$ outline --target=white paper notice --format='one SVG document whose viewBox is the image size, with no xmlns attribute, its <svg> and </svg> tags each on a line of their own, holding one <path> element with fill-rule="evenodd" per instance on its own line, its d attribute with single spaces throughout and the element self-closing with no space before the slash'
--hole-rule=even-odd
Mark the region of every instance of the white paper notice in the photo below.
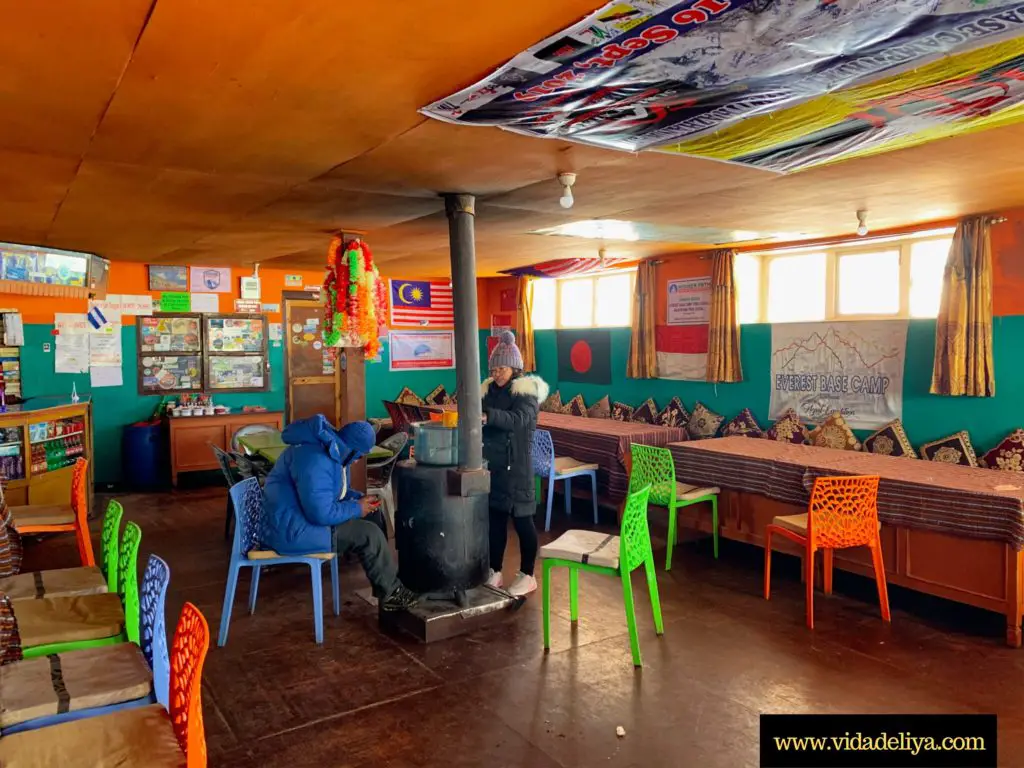
<svg viewBox="0 0 1024 768">
<path fill-rule="evenodd" d="M 269 339 L 272 341 L 281 341 L 283 337 L 283 327 L 282 323 L 272 323 L 274 322 L 268 324 L 269 328 Z"/>
<path fill-rule="evenodd" d="M 121 322 L 109 324 L 100 329 L 94 330 L 89 334 L 90 344 L 90 365 L 94 367 L 103 366 L 120 367 L 122 363 L 121 344 Z"/>
<path fill-rule="evenodd" d="M 120 313 L 123 315 L 140 315 L 147 316 L 153 314 L 153 300 L 151 295 L 122 295 L 118 297 L 107 297 L 110 298 L 119 298 L 120 302 Z"/>
<path fill-rule="evenodd" d="M 85 373 L 89 371 L 90 359 L 90 338 L 88 334 L 82 333 L 63 333 L 56 337 L 55 352 L 55 373 Z"/>
<path fill-rule="evenodd" d="M 92 388 L 103 387 L 123 386 L 122 369 L 119 365 L 117 366 L 93 366 L 91 369 L 91 384 Z"/>
<path fill-rule="evenodd" d="M 67 313 L 55 313 L 55 328 L 58 332 L 58 337 L 63 335 L 72 334 L 87 334 L 93 328 L 89 323 L 85 314 Z"/>
<path fill-rule="evenodd" d="M 219 295 L 215 293 L 191 293 L 191 309 L 193 312 L 206 313 L 217 313 L 220 311 L 219 306 Z"/>
<path fill-rule="evenodd" d="M 90 310 L 96 308 L 100 311 L 108 323 L 120 323 L 122 311 L 121 306 L 121 297 L 118 295 L 111 295 L 103 300 L 89 300 L 89 306 Z"/>
</svg>

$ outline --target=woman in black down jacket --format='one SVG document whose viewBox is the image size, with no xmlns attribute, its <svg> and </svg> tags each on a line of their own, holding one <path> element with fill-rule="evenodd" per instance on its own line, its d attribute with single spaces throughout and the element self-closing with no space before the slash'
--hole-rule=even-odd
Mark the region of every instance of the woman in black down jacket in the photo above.
<svg viewBox="0 0 1024 768">
<path fill-rule="evenodd" d="M 534 567 L 538 549 L 537 535 L 533 519 L 536 504 L 534 475 L 532 465 L 532 441 L 541 402 L 547 398 L 548 386 L 537 376 L 524 376 L 522 357 L 511 332 L 505 330 L 489 359 L 490 378 L 482 383 L 483 447 L 491 475 L 490 508 L 490 551 L 491 571 L 487 584 L 500 588 L 503 584 L 501 569 L 506 546 L 508 519 L 510 514 L 520 543 L 521 559 L 520 571 L 508 589 L 511 594 L 519 596 L 527 595 L 537 589 Z"/>
</svg>

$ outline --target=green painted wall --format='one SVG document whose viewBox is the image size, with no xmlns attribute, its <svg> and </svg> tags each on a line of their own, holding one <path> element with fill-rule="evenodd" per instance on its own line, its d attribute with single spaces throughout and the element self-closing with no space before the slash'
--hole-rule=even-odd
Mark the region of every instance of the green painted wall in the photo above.
<svg viewBox="0 0 1024 768">
<path fill-rule="evenodd" d="M 934 345 L 934 320 L 911 321 L 908 334 L 904 387 L 903 421 L 911 441 L 917 446 L 961 429 L 968 429 L 976 450 L 981 453 L 993 447 L 1009 432 L 1024 425 L 1021 404 L 1024 400 L 1024 355 L 1020 354 L 1024 332 L 1024 316 L 1007 316 L 994 319 L 994 346 L 997 396 L 993 398 L 954 398 L 929 395 Z M 730 419 L 745 407 L 749 407 L 763 426 L 767 425 L 771 381 L 769 368 L 771 325 L 759 324 L 742 326 L 741 353 L 745 381 L 733 384 L 627 379 L 625 374 L 630 332 L 625 328 L 611 329 L 613 382 L 608 387 L 557 382 L 557 352 L 555 331 L 537 331 L 536 342 L 539 374 L 553 387 L 560 390 L 564 401 L 580 392 L 588 404 L 608 393 L 612 399 L 635 405 L 652 396 L 661 408 L 676 394 L 689 409 L 698 401 Z"/>
</svg>

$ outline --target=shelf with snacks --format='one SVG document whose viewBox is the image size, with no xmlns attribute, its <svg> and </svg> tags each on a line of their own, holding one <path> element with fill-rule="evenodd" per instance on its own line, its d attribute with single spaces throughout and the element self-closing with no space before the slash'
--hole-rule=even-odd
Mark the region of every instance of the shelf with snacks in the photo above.
<svg viewBox="0 0 1024 768">
<path fill-rule="evenodd" d="M 0 477 L 3 481 L 6 500 L 9 505 L 40 504 L 67 504 L 71 496 L 72 466 L 80 456 L 92 460 L 92 434 L 91 403 L 87 397 L 75 403 L 66 397 L 30 398 L 21 404 L 11 405 L 0 416 Z M 92 467 L 90 463 L 88 488 L 92 488 Z"/>
</svg>

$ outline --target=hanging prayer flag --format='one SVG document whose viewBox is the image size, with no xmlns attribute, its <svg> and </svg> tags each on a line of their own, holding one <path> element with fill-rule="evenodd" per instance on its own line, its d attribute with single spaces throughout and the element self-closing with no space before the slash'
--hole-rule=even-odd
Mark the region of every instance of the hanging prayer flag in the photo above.
<svg viewBox="0 0 1024 768">
<path fill-rule="evenodd" d="M 588 329 L 586 330 L 556 330 L 558 355 L 558 378 L 560 382 L 572 382 L 594 384 L 611 384 L 611 369 L 610 332 L 606 329 Z"/>
</svg>

